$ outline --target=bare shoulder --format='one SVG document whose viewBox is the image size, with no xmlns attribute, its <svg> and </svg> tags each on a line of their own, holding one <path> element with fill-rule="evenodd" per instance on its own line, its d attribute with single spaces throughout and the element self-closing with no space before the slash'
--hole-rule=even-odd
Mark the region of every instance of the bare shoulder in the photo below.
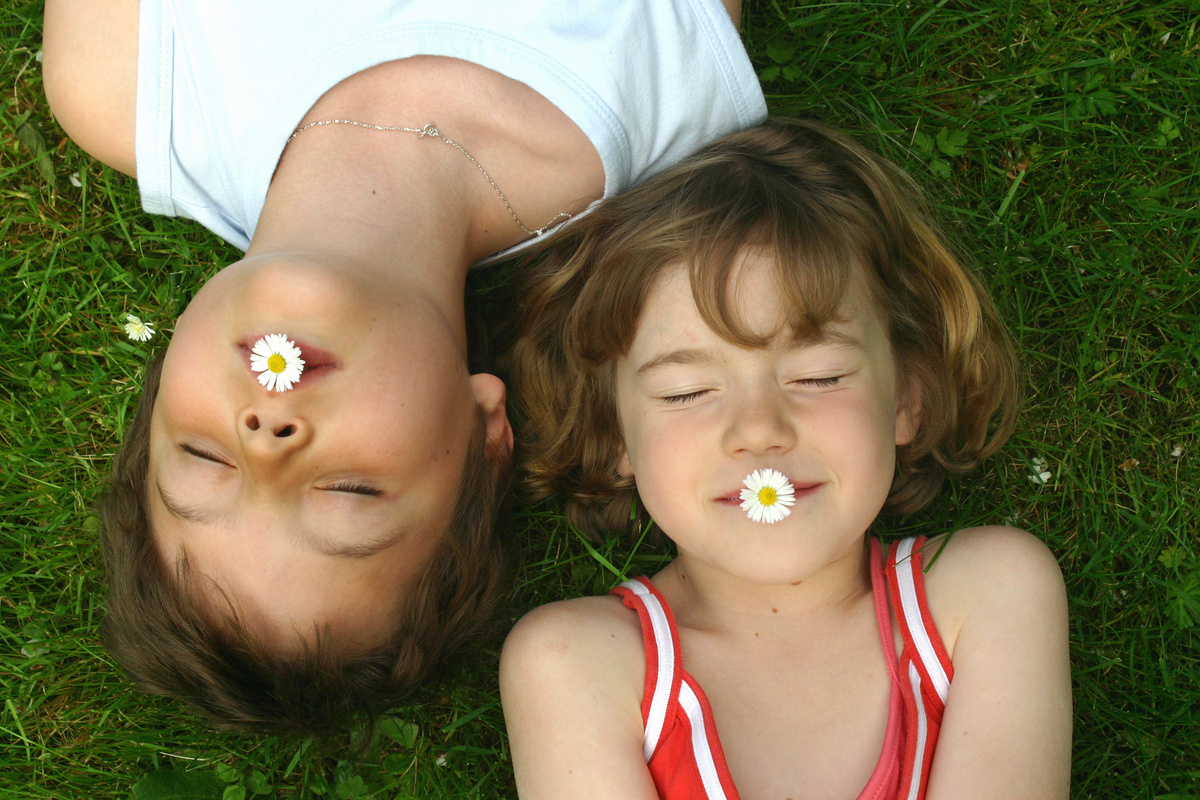
<svg viewBox="0 0 1200 800">
<path fill-rule="evenodd" d="M 68 135 L 86 152 L 113 168 L 130 175 L 136 174 L 135 139 L 139 0 L 46 0 L 43 42 L 43 69 L 44 87 L 51 110 Z"/>
<path fill-rule="evenodd" d="M 930 609 L 953 663 L 953 677 L 927 795 L 930 800 L 959 797 L 1065 800 L 1069 792 L 1071 725 L 1071 693 L 1066 592 L 1062 573 L 1052 552 L 1032 534 L 1008 526 L 971 528 L 929 541 L 924 549 L 927 594 Z"/>
<path fill-rule="evenodd" d="M 636 667 L 644 668 L 641 630 L 637 614 L 628 609 L 614 596 L 577 598 L 553 603 L 534 609 L 517 622 L 505 641 L 501 663 L 502 679 L 520 680 L 525 675 L 539 674 L 546 678 L 548 672 L 563 673 L 560 677 L 567 680 L 571 674 L 582 680 L 606 679 L 616 672 L 625 672 Z"/>
<path fill-rule="evenodd" d="M 949 651 L 953 653 L 955 640 L 964 623 L 974 614 L 1017 613 L 1023 608 L 1044 608 L 1051 600 L 1056 607 L 1065 595 L 1062 573 L 1052 552 L 1038 539 L 1027 531 L 1005 526 L 986 526 L 966 529 L 928 539 L 923 549 L 923 560 L 926 567 L 925 584 L 931 611 Z"/>
<path fill-rule="evenodd" d="M 644 733 L 641 705 L 646 670 L 639 619 L 615 597 L 592 597 L 553 603 L 534 610 L 517 623 L 504 645 L 500 670 L 501 695 L 519 797 L 525 800 L 565 797 L 588 799 L 649 800 L 657 796 L 643 758 L 642 743 Z"/>
</svg>

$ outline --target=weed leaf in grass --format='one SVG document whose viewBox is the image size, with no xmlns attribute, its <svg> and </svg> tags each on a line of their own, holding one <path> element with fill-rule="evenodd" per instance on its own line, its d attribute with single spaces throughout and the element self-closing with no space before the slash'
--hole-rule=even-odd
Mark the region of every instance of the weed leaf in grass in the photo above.
<svg viewBox="0 0 1200 800">
<path fill-rule="evenodd" d="M 936 143 L 939 150 L 946 155 L 952 157 L 964 155 L 966 151 L 965 146 L 968 140 L 968 135 L 966 131 L 958 130 L 952 131 L 943 126 L 936 136 Z"/>
<path fill-rule="evenodd" d="M 226 785 L 212 771 L 189 771 L 168 768 L 155 771 L 144 776 L 133 786 L 133 800 L 221 800 Z"/>
<path fill-rule="evenodd" d="M 44 138 L 38 129 L 31 124 L 26 122 L 17 129 L 17 139 L 26 146 L 34 158 L 34 162 L 43 178 L 51 188 L 57 188 L 57 181 L 52 161 Z"/>
<path fill-rule="evenodd" d="M 387 717 L 380 723 L 379 728 L 382 733 L 407 749 L 413 749 L 419 736 L 419 727 L 411 722 L 397 720 L 393 717 Z"/>
</svg>

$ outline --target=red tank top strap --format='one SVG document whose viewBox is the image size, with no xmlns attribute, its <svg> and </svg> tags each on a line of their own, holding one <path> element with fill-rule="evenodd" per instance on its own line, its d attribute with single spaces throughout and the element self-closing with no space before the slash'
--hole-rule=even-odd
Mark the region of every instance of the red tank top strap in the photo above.
<svg viewBox="0 0 1200 800">
<path fill-rule="evenodd" d="M 905 747 L 899 797 L 905 800 L 923 800 L 953 671 L 949 657 L 938 633 L 928 606 L 925 589 L 922 553 L 925 537 L 903 539 L 893 544 L 889 553 L 886 574 L 893 606 L 904 643 L 899 665 L 905 704 Z"/>
<path fill-rule="evenodd" d="M 642 713 L 645 730 L 643 748 L 645 760 L 649 762 L 661 741 L 667 737 L 675 722 L 675 714 L 670 712 L 678 704 L 682 672 L 679 639 L 675 621 L 669 606 L 648 578 L 641 577 L 620 584 L 610 592 L 621 598 L 624 605 L 637 612 L 641 623 L 646 661 L 645 685 L 642 706 Z"/>
<path fill-rule="evenodd" d="M 908 654 L 921 675 L 923 686 L 927 688 L 940 711 L 946 700 L 953 675 L 952 664 L 935 626 L 926 596 L 922 552 L 926 539 L 922 536 L 909 538 L 893 543 L 888 557 L 887 570 L 889 589 L 904 643 L 904 653 Z"/>
<path fill-rule="evenodd" d="M 868 556 L 873 595 L 875 601 L 877 622 L 886 663 L 893 686 L 898 686 L 900 682 L 897 666 L 897 662 L 889 603 L 884 561 L 879 540 L 872 537 L 869 541 L 869 552 Z"/>
</svg>

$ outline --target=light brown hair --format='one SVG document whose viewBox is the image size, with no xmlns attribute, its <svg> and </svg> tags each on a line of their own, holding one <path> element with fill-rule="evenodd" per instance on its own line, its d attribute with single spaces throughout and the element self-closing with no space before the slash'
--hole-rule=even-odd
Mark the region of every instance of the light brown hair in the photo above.
<svg viewBox="0 0 1200 800">
<path fill-rule="evenodd" d="M 371 722 L 380 713 L 404 699 L 434 667 L 462 650 L 491 628 L 503 594 L 507 565 L 505 542 L 495 532 L 498 513 L 509 482 L 512 460 L 487 453 L 482 411 L 477 418 L 458 495 L 471 501 L 455 503 L 455 513 L 422 571 L 407 589 L 390 636 L 371 651 L 347 654 L 321 630 L 299 653 L 273 651 L 247 632 L 232 613 L 205 613 L 206 596 L 186 562 L 169 567 L 156 548 L 147 511 L 150 421 L 159 385 L 163 358 L 161 352 L 150 362 L 141 399 L 98 504 L 102 548 L 109 587 L 102 637 L 105 646 L 140 689 L 185 701 L 217 727 L 271 734 L 326 735 Z"/>
<path fill-rule="evenodd" d="M 568 520 L 593 535 L 626 528 L 639 513 L 633 481 L 616 472 L 624 446 L 615 404 L 614 362 L 629 352 L 648 293 L 667 268 L 686 265 L 698 310 L 711 329 L 728 341 L 746 347 L 764 347 L 772 337 L 752 334 L 732 311 L 730 277 L 743 247 L 772 251 L 792 333 L 799 340 L 814 337 L 835 317 L 853 269 L 864 269 L 895 354 L 901 390 L 917 394 L 921 423 L 914 440 L 897 450 L 897 471 L 884 511 L 911 512 L 931 501 L 948 473 L 964 473 L 1001 446 L 1013 429 L 1017 396 L 1015 356 L 1009 337 L 982 285 L 946 243 L 913 179 L 840 131 L 809 121 L 774 119 L 757 128 L 727 136 L 641 186 L 604 204 L 536 255 L 512 366 L 514 391 L 523 417 L 524 485 L 534 498 L 566 493 Z"/>
</svg>

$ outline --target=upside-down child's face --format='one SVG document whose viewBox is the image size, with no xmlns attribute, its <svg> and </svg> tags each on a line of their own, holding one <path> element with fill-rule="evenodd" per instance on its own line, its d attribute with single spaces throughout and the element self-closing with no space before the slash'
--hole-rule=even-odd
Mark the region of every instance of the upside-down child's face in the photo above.
<svg viewBox="0 0 1200 800">
<path fill-rule="evenodd" d="M 863 535 L 884 504 L 893 478 L 896 445 L 910 441 L 915 432 L 913 416 L 899 401 L 896 367 L 886 332 L 860 269 L 849 283 L 838 314 L 816 341 L 793 341 L 769 254 L 746 249 L 733 275 L 735 313 L 752 332 L 766 335 L 780 331 L 765 349 L 746 349 L 722 339 L 706 325 L 693 300 L 687 268 L 668 269 L 648 295 L 632 348 L 616 367 L 617 406 L 627 452 L 621 470 L 632 475 L 648 513 L 677 546 L 681 556 L 746 581 L 765 584 L 797 583 L 815 575 L 827 564 L 861 550 Z M 771 525 L 751 521 L 739 504 L 744 477 L 760 467 L 781 471 L 795 487 L 795 503 L 788 517 Z"/>
<path fill-rule="evenodd" d="M 468 443 L 478 419 L 476 405 L 499 400 L 503 415 L 503 387 L 494 377 L 468 375 L 459 337 L 429 304 L 388 294 L 370 281 L 298 259 L 246 260 L 223 270 L 201 290 L 180 319 L 166 355 L 151 424 L 147 501 L 158 550 L 170 566 L 183 556 L 220 611 L 223 592 L 250 630 L 272 645 L 287 647 L 327 624 L 341 641 L 368 644 L 385 632 L 409 581 L 426 561 L 452 514 Z M 249 350 L 261 336 L 281 332 L 297 342 L 307 363 L 298 384 L 286 393 L 265 390 L 250 367 Z"/>
</svg>

